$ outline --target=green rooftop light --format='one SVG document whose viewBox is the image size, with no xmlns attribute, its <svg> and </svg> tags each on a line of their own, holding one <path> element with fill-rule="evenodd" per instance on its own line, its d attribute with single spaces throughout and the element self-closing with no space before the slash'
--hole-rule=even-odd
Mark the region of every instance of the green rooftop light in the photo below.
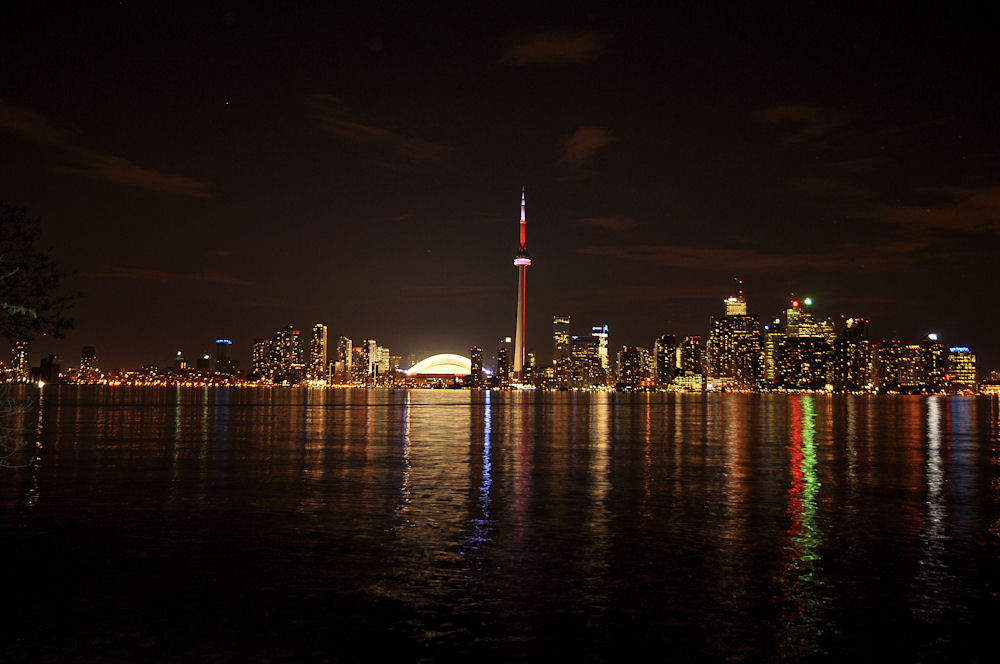
<svg viewBox="0 0 1000 664">
<path fill-rule="evenodd" d="M 810 297 L 806 297 L 803 301 L 805 305 L 810 306 L 812 305 L 812 300 Z"/>
</svg>

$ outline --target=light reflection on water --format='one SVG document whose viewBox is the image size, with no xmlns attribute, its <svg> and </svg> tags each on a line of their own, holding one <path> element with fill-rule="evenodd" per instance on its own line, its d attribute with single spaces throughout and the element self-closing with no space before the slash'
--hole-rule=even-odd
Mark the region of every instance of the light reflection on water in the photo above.
<svg viewBox="0 0 1000 664">
<path fill-rule="evenodd" d="M 387 651 L 410 658 L 485 654 L 494 658 L 571 656 L 594 660 L 650 646 L 664 658 L 789 659 L 859 655 L 921 660 L 982 658 L 1000 592 L 1000 410 L 995 397 L 837 397 L 806 395 L 495 393 L 491 392 L 49 387 L 39 408 L 19 417 L 36 458 L 4 473 L 0 489 L 6 569 L 45 568 L 41 592 L 28 578 L 14 580 L 13 595 L 26 599 L 0 617 L 20 638 L 14 659 L 77 659 L 116 648 L 121 658 L 186 659 L 209 655 L 366 659 Z"/>
</svg>

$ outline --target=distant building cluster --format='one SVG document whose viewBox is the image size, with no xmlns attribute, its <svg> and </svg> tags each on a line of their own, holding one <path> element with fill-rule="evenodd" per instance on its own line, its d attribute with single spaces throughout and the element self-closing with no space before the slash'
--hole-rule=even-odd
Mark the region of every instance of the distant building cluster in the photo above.
<svg viewBox="0 0 1000 664">
<path fill-rule="evenodd" d="M 207 352 L 190 361 L 178 350 L 171 366 L 148 365 L 138 369 L 101 371 L 95 347 L 83 346 L 78 367 L 63 370 L 58 359 L 50 354 L 32 366 L 29 342 L 14 342 L 9 367 L 0 362 L 0 375 L 7 382 L 215 385 L 306 385 L 310 386 L 524 388 L 551 390 L 795 391 L 922 394 L 931 393 L 1000 393 L 1000 372 L 995 371 L 977 380 L 976 355 L 969 347 L 946 345 L 934 333 L 913 344 L 890 338 L 874 344 L 869 337 L 869 320 L 859 317 L 844 317 L 836 322 L 815 316 L 812 299 L 792 300 L 780 316 L 766 323 L 750 312 L 742 292 L 722 300 L 722 314 L 711 319 L 707 337 L 660 334 L 649 347 L 623 346 L 612 354 L 608 324 L 590 325 L 574 334 L 569 314 L 552 317 L 552 363 L 540 366 L 534 352 L 526 351 L 520 375 L 516 377 L 512 337 L 501 338 L 494 358 L 495 372 L 485 367 L 483 347 L 471 347 L 469 357 L 417 363 L 412 353 L 406 363 L 372 338 L 356 344 L 345 335 L 330 339 L 327 326 L 318 322 L 305 334 L 292 324 L 277 330 L 272 337 L 252 340 L 249 366 L 244 372 L 232 355 L 233 341 L 224 338 L 216 339 L 214 360 Z"/>
</svg>

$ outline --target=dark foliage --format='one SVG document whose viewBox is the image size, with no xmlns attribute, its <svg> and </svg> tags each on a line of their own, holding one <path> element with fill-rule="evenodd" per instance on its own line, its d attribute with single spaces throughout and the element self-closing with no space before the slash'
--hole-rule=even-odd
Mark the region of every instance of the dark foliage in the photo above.
<svg viewBox="0 0 1000 664">
<path fill-rule="evenodd" d="M 39 335 L 62 337 L 64 332 L 72 326 L 73 320 L 67 315 L 78 294 L 64 294 L 61 289 L 66 274 L 57 267 L 49 255 L 37 247 L 40 232 L 37 220 L 28 218 L 25 209 L 0 203 L 0 335 L 11 341 L 30 340 Z"/>
</svg>

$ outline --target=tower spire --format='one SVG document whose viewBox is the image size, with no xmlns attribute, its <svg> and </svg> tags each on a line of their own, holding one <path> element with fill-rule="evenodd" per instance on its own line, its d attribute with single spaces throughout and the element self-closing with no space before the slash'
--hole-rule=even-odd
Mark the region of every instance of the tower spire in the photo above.
<svg viewBox="0 0 1000 664">
<path fill-rule="evenodd" d="M 521 210 L 519 227 L 520 239 L 518 253 L 514 260 L 514 265 L 518 271 L 518 296 L 516 318 L 516 326 L 514 340 L 513 379 L 515 383 L 520 384 L 524 377 L 526 333 L 526 268 L 531 265 L 531 260 L 528 256 L 526 249 L 526 234 L 525 197 L 524 188 L 522 185 Z"/>
<path fill-rule="evenodd" d="M 526 251 L 526 215 L 525 193 L 523 185 L 522 187 L 521 207 L 520 216 L 520 233 L 519 254 L 524 254 Z"/>
</svg>

